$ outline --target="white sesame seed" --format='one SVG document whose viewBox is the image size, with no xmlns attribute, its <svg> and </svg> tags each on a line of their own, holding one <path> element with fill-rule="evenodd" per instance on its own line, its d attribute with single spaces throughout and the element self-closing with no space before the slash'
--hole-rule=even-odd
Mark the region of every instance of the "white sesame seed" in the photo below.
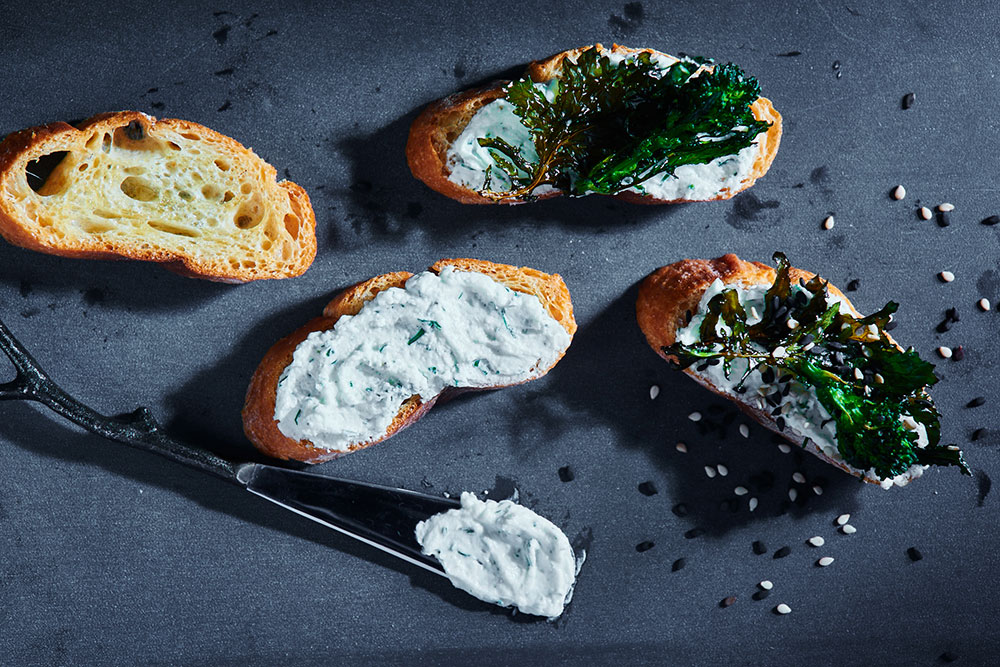
<svg viewBox="0 0 1000 667">
<path fill-rule="evenodd" d="M 932 211 L 926 207 L 921 207 L 919 210 L 920 216 L 925 220 L 930 220 L 933 215 Z"/>
<path fill-rule="evenodd" d="M 785 615 L 791 613 L 791 608 L 786 604 L 782 603 L 776 606 L 776 610 L 778 614 Z"/>
<path fill-rule="evenodd" d="M 844 513 L 837 517 L 836 522 L 837 526 L 842 526 L 848 523 L 851 515 L 848 513 Z"/>
<path fill-rule="evenodd" d="M 748 502 L 749 510 L 751 512 L 752 512 L 757 508 L 758 504 L 758 499 L 755 497 L 751 497 Z"/>
<path fill-rule="evenodd" d="M 944 282 L 949 283 L 955 280 L 955 276 L 953 272 L 945 270 L 939 273 L 939 278 Z"/>
<path fill-rule="evenodd" d="M 652 385 L 649 390 L 649 395 L 651 400 L 655 400 L 660 393 L 660 389 L 658 385 Z"/>
<path fill-rule="evenodd" d="M 792 329 L 793 330 L 799 326 L 799 322 L 793 318 L 790 318 L 786 321 L 786 325 L 788 329 Z"/>
<path fill-rule="evenodd" d="M 738 496 L 743 496 L 747 494 L 749 490 L 742 486 L 737 486 L 734 490 L 734 494 Z"/>
<path fill-rule="evenodd" d="M 948 445 L 947 444 L 946 449 L 950 451 L 959 451 L 960 448 L 956 445 Z"/>
<path fill-rule="evenodd" d="M 823 537 L 817 535 L 809 539 L 807 543 L 814 547 L 820 547 L 824 545 L 825 541 Z"/>
<path fill-rule="evenodd" d="M 789 500 L 793 502 L 797 499 L 798 493 L 796 489 L 792 488 L 788 490 L 788 496 Z"/>
<path fill-rule="evenodd" d="M 768 590 L 768 591 L 773 589 L 773 583 L 769 580 L 764 580 L 758 583 L 759 587 L 763 590 Z"/>
<path fill-rule="evenodd" d="M 760 316 L 758 312 L 754 306 L 750 306 L 750 314 L 753 319 L 761 320 Z"/>
<path fill-rule="evenodd" d="M 696 422 L 700 421 L 702 418 L 701 412 L 696 411 L 691 413 L 688 416 L 689 420 Z"/>
<path fill-rule="evenodd" d="M 772 352 L 772 357 L 776 359 L 784 358 L 788 354 L 784 346 L 776 346 Z"/>
<path fill-rule="evenodd" d="M 814 494 L 818 495 L 822 495 L 823 493 L 823 489 L 822 487 L 818 485 L 814 485 L 812 488 Z"/>
<path fill-rule="evenodd" d="M 892 195 L 894 199 L 899 200 L 904 199 L 906 195 L 906 191 L 903 185 L 898 185 L 893 191 Z"/>
<path fill-rule="evenodd" d="M 804 346 L 802 347 L 803 351 L 808 351 L 814 348 L 815 347 L 815 343 L 814 342 L 810 342 Z"/>
<path fill-rule="evenodd" d="M 708 478 L 712 478 L 716 477 L 717 473 L 716 469 L 711 466 L 704 466 L 705 473 Z"/>
<path fill-rule="evenodd" d="M 956 208 L 953 204 L 945 202 L 946 203 L 942 203 L 938 206 L 938 210 L 942 212 L 951 212 Z"/>
<path fill-rule="evenodd" d="M 893 479 L 886 479 L 878 483 L 883 490 L 887 490 L 893 487 Z"/>
<path fill-rule="evenodd" d="M 914 431 L 918 429 L 918 424 L 914 418 L 909 415 L 907 415 L 902 418 L 901 422 L 906 429 Z"/>
<path fill-rule="evenodd" d="M 938 354 L 943 358 L 947 359 L 952 357 L 954 355 L 950 347 L 945 346 L 941 346 L 937 348 Z"/>
<path fill-rule="evenodd" d="M 820 558 L 817 562 L 817 565 L 821 567 L 826 567 L 830 565 L 834 562 L 834 558 L 829 556 Z"/>
<path fill-rule="evenodd" d="M 835 223 L 833 216 L 831 215 L 824 219 L 823 224 L 823 228 L 826 230 L 830 230 L 834 227 Z"/>
<path fill-rule="evenodd" d="M 856 379 L 860 380 L 864 378 L 864 375 L 860 368 L 855 368 L 854 371 L 854 375 Z"/>
<path fill-rule="evenodd" d="M 793 481 L 797 483 L 804 484 L 806 480 L 805 476 L 800 472 L 796 471 L 792 476 Z"/>
<path fill-rule="evenodd" d="M 728 468 L 724 465 L 719 463 L 716 467 L 719 475 L 724 477 L 728 475 Z"/>
<path fill-rule="evenodd" d="M 750 433 L 749 426 L 745 424 L 740 424 L 739 429 L 740 435 L 745 438 L 748 438 Z"/>
<path fill-rule="evenodd" d="M 990 301 L 986 298 L 983 298 L 978 301 L 978 305 L 981 310 L 985 312 L 990 311 L 991 307 Z"/>
<path fill-rule="evenodd" d="M 792 448 L 788 445 L 783 443 L 782 444 L 778 444 L 778 448 L 781 453 L 786 454 L 790 453 Z"/>
<path fill-rule="evenodd" d="M 677 451 L 683 453 L 687 453 L 688 451 L 687 445 L 683 442 L 678 442 L 675 447 Z"/>
<path fill-rule="evenodd" d="M 856 529 L 852 524 L 846 524 L 840 527 L 841 530 L 844 534 L 849 535 L 856 533 Z"/>
<path fill-rule="evenodd" d="M 878 385 L 884 384 L 884 378 L 881 374 L 877 373 L 875 373 L 873 379 L 874 383 Z"/>
</svg>

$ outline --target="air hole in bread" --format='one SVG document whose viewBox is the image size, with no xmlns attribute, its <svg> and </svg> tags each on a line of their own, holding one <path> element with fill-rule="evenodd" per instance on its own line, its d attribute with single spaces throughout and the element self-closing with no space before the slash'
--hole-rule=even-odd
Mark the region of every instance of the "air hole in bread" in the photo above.
<svg viewBox="0 0 1000 667">
<path fill-rule="evenodd" d="M 161 146 L 159 141 L 153 140 L 147 135 L 144 126 L 138 121 L 132 121 L 128 125 L 116 128 L 113 132 L 113 146 L 130 150 L 158 150 Z"/>
<path fill-rule="evenodd" d="M 103 152 L 108 153 L 110 152 L 112 142 L 111 135 L 104 133 L 102 141 L 102 148 Z"/>
<path fill-rule="evenodd" d="M 298 236 L 300 224 L 299 218 L 293 214 L 290 213 L 285 215 L 284 220 L 284 225 L 290 236 L 294 239 L 298 239 Z"/>
<path fill-rule="evenodd" d="M 78 168 L 79 171 L 82 172 L 86 171 L 90 164 L 86 163 L 82 163 Z"/>
<path fill-rule="evenodd" d="M 78 222 L 78 224 L 82 231 L 89 234 L 98 234 L 110 231 L 115 227 L 111 224 L 103 221 L 89 220 L 83 220 Z"/>
<path fill-rule="evenodd" d="M 201 192 L 204 198 L 210 200 L 214 200 L 219 198 L 220 192 L 218 188 L 213 184 L 206 184 L 201 188 Z"/>
<path fill-rule="evenodd" d="M 177 193 L 179 198 L 185 201 L 192 201 L 193 197 L 189 191 L 182 190 Z"/>
<path fill-rule="evenodd" d="M 245 268 L 255 268 L 256 266 L 256 262 L 251 260 L 246 260 L 242 262 L 242 266 Z"/>
<path fill-rule="evenodd" d="M 182 133 L 181 136 L 187 139 L 194 141 L 198 141 L 201 139 L 200 135 L 193 133 Z"/>
<path fill-rule="evenodd" d="M 170 234 L 192 238 L 197 238 L 201 235 L 195 230 L 190 229 L 174 225 L 160 221 L 148 221 L 148 226 L 154 229 Z"/>
<path fill-rule="evenodd" d="M 262 244 L 261 246 L 264 251 L 269 251 L 272 247 L 273 243 L 269 240 L 265 240 Z"/>
<path fill-rule="evenodd" d="M 234 197 L 235 195 L 230 191 L 226 191 L 223 196 L 223 202 L 227 202 L 231 201 Z"/>
<path fill-rule="evenodd" d="M 130 176 L 121 183 L 120 187 L 124 194 L 130 198 L 138 201 L 147 202 L 156 200 L 159 194 L 157 189 L 143 179 L 135 176 Z"/>
<path fill-rule="evenodd" d="M 230 163 L 226 160 L 222 159 L 218 159 L 213 162 L 221 171 L 228 171 L 231 167 Z"/>
<path fill-rule="evenodd" d="M 264 210 L 259 197 L 256 195 L 249 200 L 241 204 L 234 217 L 234 221 L 237 227 L 244 230 L 251 229 L 260 224 L 264 216 Z"/>
<path fill-rule="evenodd" d="M 97 216 L 108 219 L 118 219 L 120 216 L 116 213 L 102 209 L 96 209 L 92 212 Z"/>
<path fill-rule="evenodd" d="M 133 167 L 128 167 L 124 169 L 124 173 L 131 175 L 141 175 L 145 173 L 145 169 L 140 166 L 131 166 Z"/>
<path fill-rule="evenodd" d="M 48 184 L 47 182 L 52 173 L 68 154 L 64 151 L 59 151 L 42 156 L 28 163 L 25 170 L 27 181 L 32 190 L 44 196 L 49 196 L 62 191 L 70 183 L 64 182 L 58 185 L 54 183 Z"/>
<path fill-rule="evenodd" d="M 85 148 L 89 150 L 93 150 L 96 146 L 98 142 L 99 136 L 96 132 L 90 136 L 85 144 Z"/>
<path fill-rule="evenodd" d="M 182 150 L 180 146 L 174 142 L 168 140 L 167 144 L 170 148 L 174 150 L 178 151 Z"/>
<path fill-rule="evenodd" d="M 251 193 L 252 192 L 252 188 L 251 184 L 247 183 L 243 183 L 241 186 L 240 190 L 242 194 L 247 195 Z"/>
</svg>

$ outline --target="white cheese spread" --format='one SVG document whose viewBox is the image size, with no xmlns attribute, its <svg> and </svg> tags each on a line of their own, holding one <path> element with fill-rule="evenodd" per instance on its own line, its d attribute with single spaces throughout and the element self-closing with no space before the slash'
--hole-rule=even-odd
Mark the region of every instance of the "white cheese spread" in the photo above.
<svg viewBox="0 0 1000 667">
<path fill-rule="evenodd" d="M 534 295 L 514 291 L 484 274 L 445 268 L 438 275 L 428 271 L 411 277 L 402 288 L 383 289 L 355 315 L 340 317 L 332 329 L 314 332 L 296 347 L 291 364 L 285 368 L 278 382 L 274 417 L 281 432 L 291 439 L 310 441 L 315 448 L 346 451 L 350 444 L 367 442 L 383 437 L 402 404 L 413 396 L 429 401 L 447 387 L 488 387 L 518 383 L 540 376 L 554 364 L 569 345 L 571 337 Z"/>
<path fill-rule="evenodd" d="M 435 515 L 417 525 L 416 536 L 424 554 L 432 555 L 440 562 L 453 585 L 484 601 L 506 607 L 513 606 L 525 613 L 552 618 L 558 617 L 570 599 L 579 567 L 568 538 L 556 525 L 527 508 L 509 500 L 497 502 L 492 500 L 480 501 L 471 492 L 461 494 L 461 508 Z"/>
<path fill-rule="evenodd" d="M 818 450 L 831 459 L 846 464 L 838 449 L 836 433 L 836 423 L 811 388 L 793 379 L 787 382 L 788 394 L 782 399 L 781 408 L 785 424 L 784 435 L 801 442 L 808 438 Z M 692 366 L 691 371 L 734 399 L 768 411 L 773 408 L 764 401 L 764 396 L 773 394 L 778 387 L 777 378 L 770 384 L 764 382 L 761 370 L 751 372 L 744 382 L 745 392 L 740 395 L 734 391 L 747 368 L 748 360 L 734 359 L 731 365 L 731 373 L 727 379 L 722 363 L 698 370 Z M 716 295 L 728 289 L 737 288 L 741 305 L 747 313 L 747 325 L 753 325 L 760 321 L 765 309 L 764 301 L 768 285 L 725 284 L 716 279 L 703 294 L 695 314 L 687 325 L 676 332 L 676 340 L 687 345 L 700 341 L 700 329 L 710 300 Z M 881 483 L 884 489 L 894 485 L 903 486 L 912 479 L 921 476 L 926 466 L 914 465 L 905 473 Z M 917 447 L 926 447 L 928 443 L 927 433 L 922 424 L 916 424 L 914 429 L 917 434 Z M 828 293 L 827 304 L 840 303 L 842 308 L 848 308 L 843 298 Z M 791 292 L 805 291 L 810 298 L 813 293 L 794 283 Z M 725 324 L 719 323 L 717 331 L 725 333 Z M 876 477 L 873 471 L 866 471 L 870 477 Z"/>
</svg>

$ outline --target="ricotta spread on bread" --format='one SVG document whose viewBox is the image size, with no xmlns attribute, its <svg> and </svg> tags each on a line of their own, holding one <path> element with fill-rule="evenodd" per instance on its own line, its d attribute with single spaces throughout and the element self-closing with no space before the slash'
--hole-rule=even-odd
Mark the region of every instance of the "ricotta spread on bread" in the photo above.
<svg viewBox="0 0 1000 667">
<path fill-rule="evenodd" d="M 461 508 L 434 515 L 416 526 L 416 537 L 424 554 L 433 556 L 440 562 L 453 585 L 484 601 L 506 607 L 512 606 L 525 613 L 552 618 L 559 617 L 571 597 L 579 564 L 567 537 L 555 524 L 529 509 L 510 500 L 481 502 L 473 493 L 465 492 L 461 494 Z"/>
<path fill-rule="evenodd" d="M 836 422 L 820 402 L 813 389 L 793 378 L 782 383 L 783 378 L 772 372 L 768 374 L 770 382 L 765 382 L 765 367 L 752 371 L 741 386 L 746 390 L 737 393 L 736 388 L 747 369 L 748 359 L 732 359 L 732 369 L 727 379 L 722 363 L 689 368 L 690 372 L 709 382 L 730 397 L 766 411 L 772 411 L 772 405 L 766 403 L 764 397 L 775 393 L 775 389 L 787 386 L 780 407 L 785 423 L 784 434 L 803 443 L 807 440 L 826 456 L 839 462 L 845 462 L 838 449 Z M 700 330 L 710 299 L 726 290 L 736 288 L 742 306 L 747 313 L 747 325 L 753 325 L 760 321 L 765 309 L 764 301 L 769 285 L 725 284 L 717 278 L 705 291 L 690 322 L 676 332 L 676 340 L 689 345 L 701 341 Z M 927 466 L 913 464 L 907 472 L 881 482 L 883 488 L 906 485 L 910 481 L 922 475 Z M 917 435 L 917 447 L 926 447 L 929 441 L 924 426 L 903 416 L 904 424 L 912 424 L 912 429 Z M 828 292 L 827 306 L 840 302 L 842 308 L 848 308 L 844 299 Z M 792 293 L 804 291 L 812 298 L 812 293 L 799 284 L 792 284 Z M 725 325 L 720 322 L 717 331 L 725 333 Z"/>
<path fill-rule="evenodd" d="M 479 190 L 483 188 L 487 169 L 492 166 L 490 191 L 500 192 L 510 189 L 512 185 L 505 171 L 495 167 L 491 152 L 477 142 L 479 138 L 501 137 L 519 150 L 528 162 L 536 162 L 538 157 L 529 129 L 522 124 L 511 103 L 502 97 L 483 106 L 472 118 L 455 141 L 449 146 L 446 159 L 449 170 L 449 180 L 470 189 Z M 723 190 L 738 190 L 741 183 L 749 179 L 761 150 L 756 142 L 733 155 L 717 158 L 708 163 L 679 166 L 672 174 L 662 172 L 625 191 L 647 195 L 660 200 L 704 200 L 714 198 Z M 660 69 L 665 69 L 678 60 L 664 54 L 652 54 L 652 60 Z M 623 54 L 604 50 L 602 55 L 607 55 L 616 66 L 624 60 L 636 58 L 636 54 Z M 558 79 L 533 84 L 551 99 Z M 542 185 L 534 191 L 535 196 L 557 191 L 551 185 Z M 722 138 L 705 136 L 702 140 L 710 141 Z"/>
<path fill-rule="evenodd" d="M 294 351 L 292 362 L 283 370 L 277 386 L 274 418 L 281 433 L 292 439 L 310 441 L 315 448 L 347 452 L 351 444 L 376 440 L 384 436 L 401 406 L 414 395 L 430 401 L 448 387 L 482 388 L 520 383 L 540 376 L 557 361 L 570 344 L 571 336 L 534 295 L 516 291 L 481 273 L 461 271 L 449 266 L 436 273 L 427 271 L 410 277 L 403 288 L 394 287 L 381 291 L 354 316 L 341 316 L 331 329 L 312 332 Z"/>
</svg>

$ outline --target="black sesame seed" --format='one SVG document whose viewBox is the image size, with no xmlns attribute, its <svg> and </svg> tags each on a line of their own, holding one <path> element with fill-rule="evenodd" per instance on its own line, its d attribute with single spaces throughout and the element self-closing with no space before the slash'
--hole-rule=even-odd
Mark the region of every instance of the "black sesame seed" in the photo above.
<svg viewBox="0 0 1000 667">
<path fill-rule="evenodd" d="M 638 487 L 639 492 L 646 496 L 650 496 L 655 495 L 659 492 L 652 481 L 647 481 L 639 484 Z"/>
<path fill-rule="evenodd" d="M 739 394 L 745 394 L 748 390 L 749 389 L 745 386 L 739 386 L 739 387 L 735 389 L 735 392 Z"/>
<path fill-rule="evenodd" d="M 693 539 L 701 536 L 705 532 L 704 528 L 696 527 L 689 530 L 684 533 L 684 537 L 687 539 Z"/>
<path fill-rule="evenodd" d="M 784 431 L 786 426 L 785 419 L 782 417 L 778 417 L 775 421 L 777 427 L 778 427 L 779 431 Z"/>
<path fill-rule="evenodd" d="M 699 364 L 696 368 L 697 371 L 702 372 L 706 370 L 709 366 L 708 362 L 704 362 L 706 363 Z"/>
<path fill-rule="evenodd" d="M 783 558 L 787 556 L 792 552 L 789 546 L 783 546 L 774 552 L 773 558 L 778 559 Z"/>
<path fill-rule="evenodd" d="M 826 343 L 826 347 L 827 347 L 831 350 L 837 351 L 845 349 L 845 345 L 841 342 L 832 340 Z M 841 364 L 843 358 L 841 355 Z"/>
<path fill-rule="evenodd" d="M 901 102 L 901 106 L 903 110 L 908 110 L 914 105 L 915 101 L 915 94 L 911 92 L 905 94 L 902 98 Z"/>
<path fill-rule="evenodd" d="M 690 323 L 693 317 L 691 310 L 687 310 L 685 313 L 685 317 L 686 325 Z"/>
<path fill-rule="evenodd" d="M 752 543 L 752 547 L 753 553 L 757 555 L 761 555 L 767 552 L 767 548 L 765 544 L 761 541 L 757 540 Z"/>
<path fill-rule="evenodd" d="M 894 321 L 890 321 L 884 328 L 883 330 L 887 332 L 891 331 L 897 327 L 898 323 Z"/>
<path fill-rule="evenodd" d="M 676 516 L 681 517 L 687 516 L 688 512 L 689 512 L 687 506 L 683 503 L 677 503 L 672 509 L 672 511 Z"/>
<path fill-rule="evenodd" d="M 789 374 L 781 377 L 778 381 L 781 384 L 787 383 L 791 381 L 792 377 L 793 376 Z"/>
<path fill-rule="evenodd" d="M 833 63 L 832 68 L 835 71 L 840 70 L 841 66 L 841 64 L 839 60 L 835 60 Z"/>
<path fill-rule="evenodd" d="M 857 279 L 853 279 L 848 282 L 847 287 L 847 291 L 855 291 L 859 289 L 860 285 L 860 281 Z"/>
<path fill-rule="evenodd" d="M 906 552 L 911 561 L 915 562 L 919 561 L 923 559 L 923 554 L 915 547 L 909 547 Z"/>
<path fill-rule="evenodd" d="M 736 601 L 736 596 L 729 596 L 720 601 L 720 607 L 726 608 L 733 605 Z"/>
<path fill-rule="evenodd" d="M 946 318 L 950 319 L 954 322 L 960 322 L 960 315 L 956 307 L 952 307 L 947 309 L 945 313 Z"/>
<path fill-rule="evenodd" d="M 958 659 L 958 655 L 950 651 L 944 651 L 939 657 L 940 660 L 945 663 L 950 663 L 954 662 Z"/>
<path fill-rule="evenodd" d="M 775 408 L 769 413 L 773 416 L 776 416 L 782 413 L 782 406 L 779 406 Z"/>
<path fill-rule="evenodd" d="M 971 408 L 980 407 L 986 403 L 986 398 L 983 396 L 976 397 L 968 402 L 966 407 Z"/>
<path fill-rule="evenodd" d="M 960 361 L 964 359 L 965 354 L 963 346 L 960 345 L 953 349 L 952 360 L 955 361 Z"/>
<path fill-rule="evenodd" d="M 991 226 L 1000 223 L 1000 215 L 993 215 L 981 220 L 982 224 Z"/>
<path fill-rule="evenodd" d="M 569 482 L 574 480 L 575 476 L 572 470 L 569 466 L 564 466 L 558 469 L 558 473 L 559 477 L 562 482 Z"/>
<path fill-rule="evenodd" d="M 676 572 L 684 568 L 686 564 L 686 559 L 682 557 L 674 561 L 672 565 L 672 572 Z"/>
<path fill-rule="evenodd" d="M 721 359 L 717 358 L 715 358 L 708 360 L 708 362 L 707 362 L 709 366 L 715 366 L 721 363 Z"/>
<path fill-rule="evenodd" d="M 952 325 L 952 321 L 948 319 L 945 319 L 937 325 L 936 330 L 940 333 L 945 333 L 951 330 Z"/>
<path fill-rule="evenodd" d="M 976 441 L 980 439 L 986 432 L 986 428 L 978 428 L 973 431 L 971 438 L 972 441 Z"/>
<path fill-rule="evenodd" d="M 760 601 L 766 599 L 770 594 L 770 590 L 758 590 L 752 595 L 752 599 L 756 601 Z"/>
<path fill-rule="evenodd" d="M 651 549 L 655 546 L 654 542 L 650 541 L 644 541 L 637 544 L 635 548 L 637 552 L 641 553 L 647 551 Z"/>
<path fill-rule="evenodd" d="M 937 224 L 941 227 L 947 227 L 951 224 L 950 217 L 949 213 L 944 211 L 939 211 L 937 214 Z"/>
<path fill-rule="evenodd" d="M 762 383 L 769 384 L 775 381 L 775 372 L 772 367 L 767 367 L 761 374 Z"/>
<path fill-rule="evenodd" d="M 781 391 L 781 396 L 786 398 L 789 394 L 791 389 L 791 385 L 789 384 L 785 384 Z"/>
</svg>

